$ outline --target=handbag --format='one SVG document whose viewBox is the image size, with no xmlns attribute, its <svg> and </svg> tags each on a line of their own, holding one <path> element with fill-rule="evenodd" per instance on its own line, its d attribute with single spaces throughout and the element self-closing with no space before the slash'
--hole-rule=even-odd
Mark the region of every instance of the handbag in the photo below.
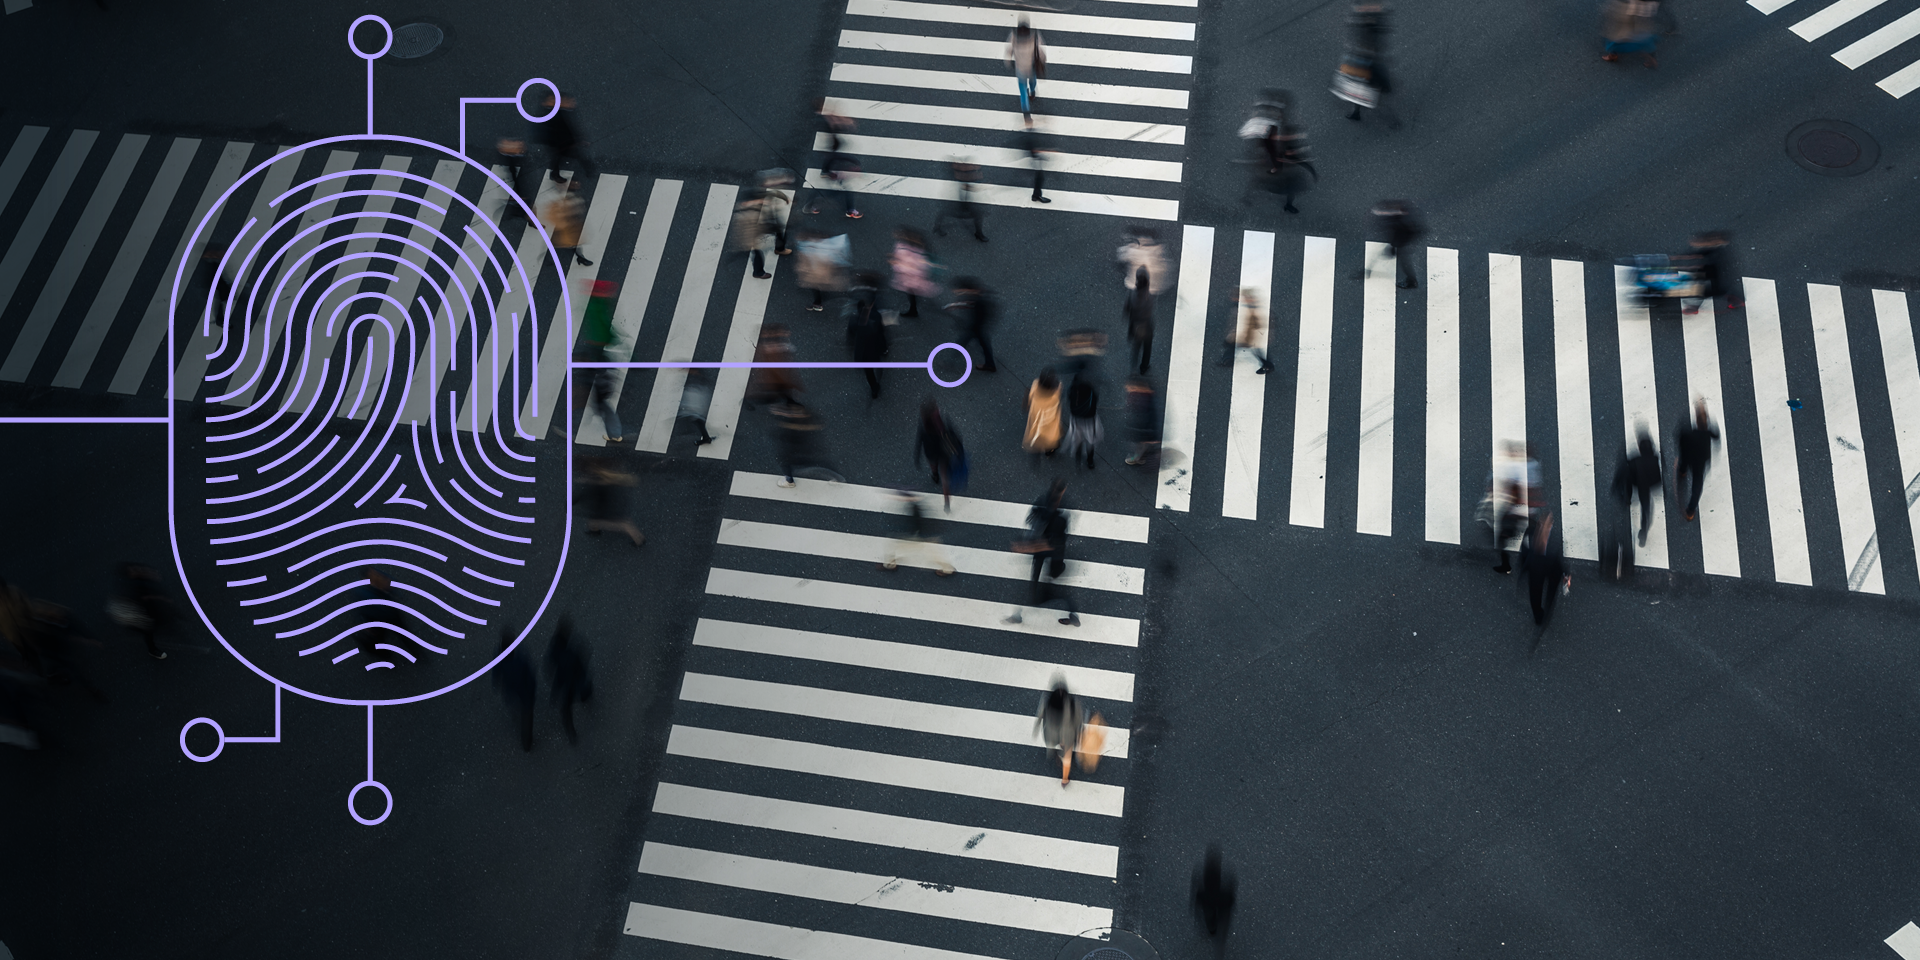
<svg viewBox="0 0 1920 960">
<path fill-rule="evenodd" d="M 1106 740 L 1105 728 L 1102 715 L 1096 712 L 1082 728 L 1077 749 L 1078 761 L 1082 771 L 1090 773 L 1097 770 Z"/>
</svg>

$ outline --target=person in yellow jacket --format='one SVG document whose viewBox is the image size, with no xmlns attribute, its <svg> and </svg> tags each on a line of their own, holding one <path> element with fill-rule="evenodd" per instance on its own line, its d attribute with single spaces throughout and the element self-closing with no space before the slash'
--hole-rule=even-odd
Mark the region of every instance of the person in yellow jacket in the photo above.
<svg viewBox="0 0 1920 960">
<path fill-rule="evenodd" d="M 1033 383 L 1025 400 L 1027 419 L 1022 445 L 1026 451 L 1052 455 L 1062 440 L 1062 425 L 1060 412 L 1061 386 L 1058 377 L 1051 368 L 1045 368 Z"/>
</svg>

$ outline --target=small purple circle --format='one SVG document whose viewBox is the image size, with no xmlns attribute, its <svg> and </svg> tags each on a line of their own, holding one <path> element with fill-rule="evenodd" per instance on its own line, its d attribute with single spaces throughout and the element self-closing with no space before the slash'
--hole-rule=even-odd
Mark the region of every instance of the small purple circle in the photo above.
<svg viewBox="0 0 1920 960">
<path fill-rule="evenodd" d="M 962 346 L 956 343 L 948 342 L 936 346 L 929 354 L 925 365 L 930 378 L 935 384 L 949 388 L 959 386 L 970 377 L 973 367 L 970 355 Z M 938 354 L 948 348 L 960 353 L 965 363 L 965 369 L 958 379 L 951 381 L 942 380 L 935 371 L 933 363 Z"/>
<path fill-rule="evenodd" d="M 386 786 L 378 781 L 368 780 L 359 783 L 350 791 L 348 803 L 350 815 L 359 823 L 366 826 L 378 825 L 389 817 L 393 809 L 393 796 Z M 361 817 L 354 805 L 354 801 L 361 790 L 370 786 L 377 789 L 383 796 L 386 802 L 385 810 L 376 818 L 368 819 Z"/>
<path fill-rule="evenodd" d="M 532 78 L 522 83 L 516 93 L 516 109 L 525 120 L 534 123 L 542 123 L 553 119 L 561 109 L 561 96 L 556 85 L 552 81 L 542 78 Z M 552 92 L 553 107 L 551 111 L 543 116 L 533 116 L 527 113 L 525 102 L 525 94 L 528 88 L 537 84 L 544 85 Z"/>
<path fill-rule="evenodd" d="M 213 761 L 223 751 L 225 743 L 224 731 L 217 722 L 209 718 L 202 717 L 193 719 L 183 726 L 179 739 L 179 744 L 183 753 L 191 760 L 203 763 Z M 218 738 L 217 747 L 209 754 L 204 756 L 193 754 L 186 744 L 187 735 L 197 724 L 205 724 L 212 727 Z"/>
<path fill-rule="evenodd" d="M 356 56 L 369 61 L 378 59 L 386 54 L 391 48 L 393 41 L 393 31 L 389 23 L 378 15 L 364 15 L 354 20 L 349 29 L 349 46 Z M 359 25 L 369 21 L 378 23 L 386 33 L 385 44 L 376 52 L 370 54 L 361 50 L 355 42 L 354 37 Z"/>
</svg>

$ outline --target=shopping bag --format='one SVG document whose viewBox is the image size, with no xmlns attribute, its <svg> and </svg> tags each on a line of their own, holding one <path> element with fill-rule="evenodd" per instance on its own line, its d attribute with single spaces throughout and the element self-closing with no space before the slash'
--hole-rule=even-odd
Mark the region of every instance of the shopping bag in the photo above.
<svg viewBox="0 0 1920 960">
<path fill-rule="evenodd" d="M 1097 769 L 1105 744 L 1106 736 L 1103 718 L 1099 713 L 1094 713 L 1087 724 L 1083 724 L 1077 750 L 1079 765 L 1083 772 L 1092 772 Z"/>
</svg>

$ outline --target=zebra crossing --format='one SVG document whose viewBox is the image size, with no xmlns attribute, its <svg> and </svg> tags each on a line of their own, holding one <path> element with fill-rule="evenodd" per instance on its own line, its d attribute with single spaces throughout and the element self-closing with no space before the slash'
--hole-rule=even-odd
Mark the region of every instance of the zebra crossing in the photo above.
<svg viewBox="0 0 1920 960">
<path fill-rule="evenodd" d="M 1002 620 L 1026 594 L 1030 557 L 1006 549 L 1023 532 L 1026 504 L 955 497 L 950 512 L 932 505 L 955 576 L 936 579 L 934 561 L 902 558 L 898 570 L 878 570 L 899 519 L 887 489 L 802 479 L 783 489 L 777 475 L 735 472 L 623 921 L 622 955 L 658 957 L 672 945 L 776 958 L 974 958 L 1048 955 L 1061 939 L 1112 925 L 1144 576 L 1148 518 L 1082 511 L 1070 513 L 1071 559 L 1061 580 L 1085 606 L 1078 628 L 1031 614 L 1018 624 Z M 1063 788 L 1035 733 L 1035 709 L 1057 675 L 1105 718 L 1104 762 Z"/>
<path fill-rule="evenodd" d="M 1164 446 L 1184 453 L 1163 464 L 1158 506 L 1191 511 L 1196 473 L 1218 490 L 1222 516 L 1331 527 L 1330 502 L 1340 501 L 1342 526 L 1376 536 L 1412 535 L 1401 523 L 1417 517 L 1425 541 L 1461 544 L 1487 465 L 1509 439 L 1530 441 L 1559 492 L 1557 505 L 1569 557 L 1598 559 L 1602 536 L 1601 495 L 1639 424 L 1665 439 L 1699 399 L 1722 432 L 1694 525 L 1657 503 L 1641 565 L 1805 585 L 1822 582 L 1866 593 L 1886 593 L 1885 551 L 1898 548 L 1903 570 L 1914 570 L 1915 507 L 1920 501 L 1920 376 L 1907 293 L 1746 277 L 1744 310 L 1729 312 L 1709 301 L 1691 316 L 1670 301 L 1649 306 L 1634 297 L 1633 270 L 1623 266 L 1427 248 L 1421 288 L 1396 291 L 1394 256 L 1381 244 L 1244 231 L 1238 249 L 1217 249 L 1211 227 L 1185 226 L 1164 432 Z M 1254 376 L 1255 359 L 1242 354 L 1226 378 L 1225 424 L 1196 445 L 1204 368 L 1200 357 L 1233 322 L 1234 296 L 1209 294 L 1238 261 L 1235 284 L 1271 306 L 1267 334 L 1278 355 L 1294 354 L 1292 378 Z M 1280 477 L 1262 475 L 1262 433 L 1285 438 L 1291 420 L 1291 449 Z M 1424 490 L 1396 490 L 1394 465 L 1423 457 Z M 1395 346 L 1408 333 L 1425 342 L 1423 365 Z M 1269 391 L 1291 406 L 1291 417 L 1266 414 Z M 1422 439 L 1398 442 L 1396 428 Z"/>
<path fill-rule="evenodd" d="M 1198 0 L 1129 0 L 1098 5 L 1099 15 L 1006 9 L 904 0 L 849 0 L 828 82 L 827 111 L 855 120 L 859 132 L 841 136 L 842 151 L 860 159 L 863 170 L 846 175 L 840 185 L 856 193 L 943 200 L 957 196 L 947 165 L 955 160 L 978 164 L 984 176 L 971 192 L 974 202 L 1177 222 Z M 1032 200 L 1032 159 L 1015 141 L 1024 124 L 1014 80 L 1005 61 L 1008 34 L 1024 16 L 1044 39 L 1048 69 L 1037 90 L 1036 128 L 1050 142 L 1044 165 L 1048 205 Z M 817 166 L 806 173 L 808 186 L 827 186 Z M 830 137 L 818 133 L 813 149 L 828 150 Z"/>
<path fill-rule="evenodd" d="M 1878 62 L 1872 69 L 1878 72 L 1899 61 L 1915 56 L 1916 51 L 1909 47 L 1904 54 L 1889 56 L 1920 35 L 1920 9 L 1911 10 L 1897 17 L 1890 11 L 1880 9 L 1887 0 L 1836 0 L 1816 10 L 1804 3 L 1787 11 L 1787 16 L 1796 20 L 1789 29 L 1808 42 L 1849 41 L 1830 55 L 1850 70 L 1858 70 Z M 1876 82 L 1877 87 L 1900 99 L 1920 87 L 1920 59 L 1914 59 Z M 1767 16 L 1779 13 L 1793 5 L 1794 0 L 1748 0 L 1748 4 Z"/>
</svg>

